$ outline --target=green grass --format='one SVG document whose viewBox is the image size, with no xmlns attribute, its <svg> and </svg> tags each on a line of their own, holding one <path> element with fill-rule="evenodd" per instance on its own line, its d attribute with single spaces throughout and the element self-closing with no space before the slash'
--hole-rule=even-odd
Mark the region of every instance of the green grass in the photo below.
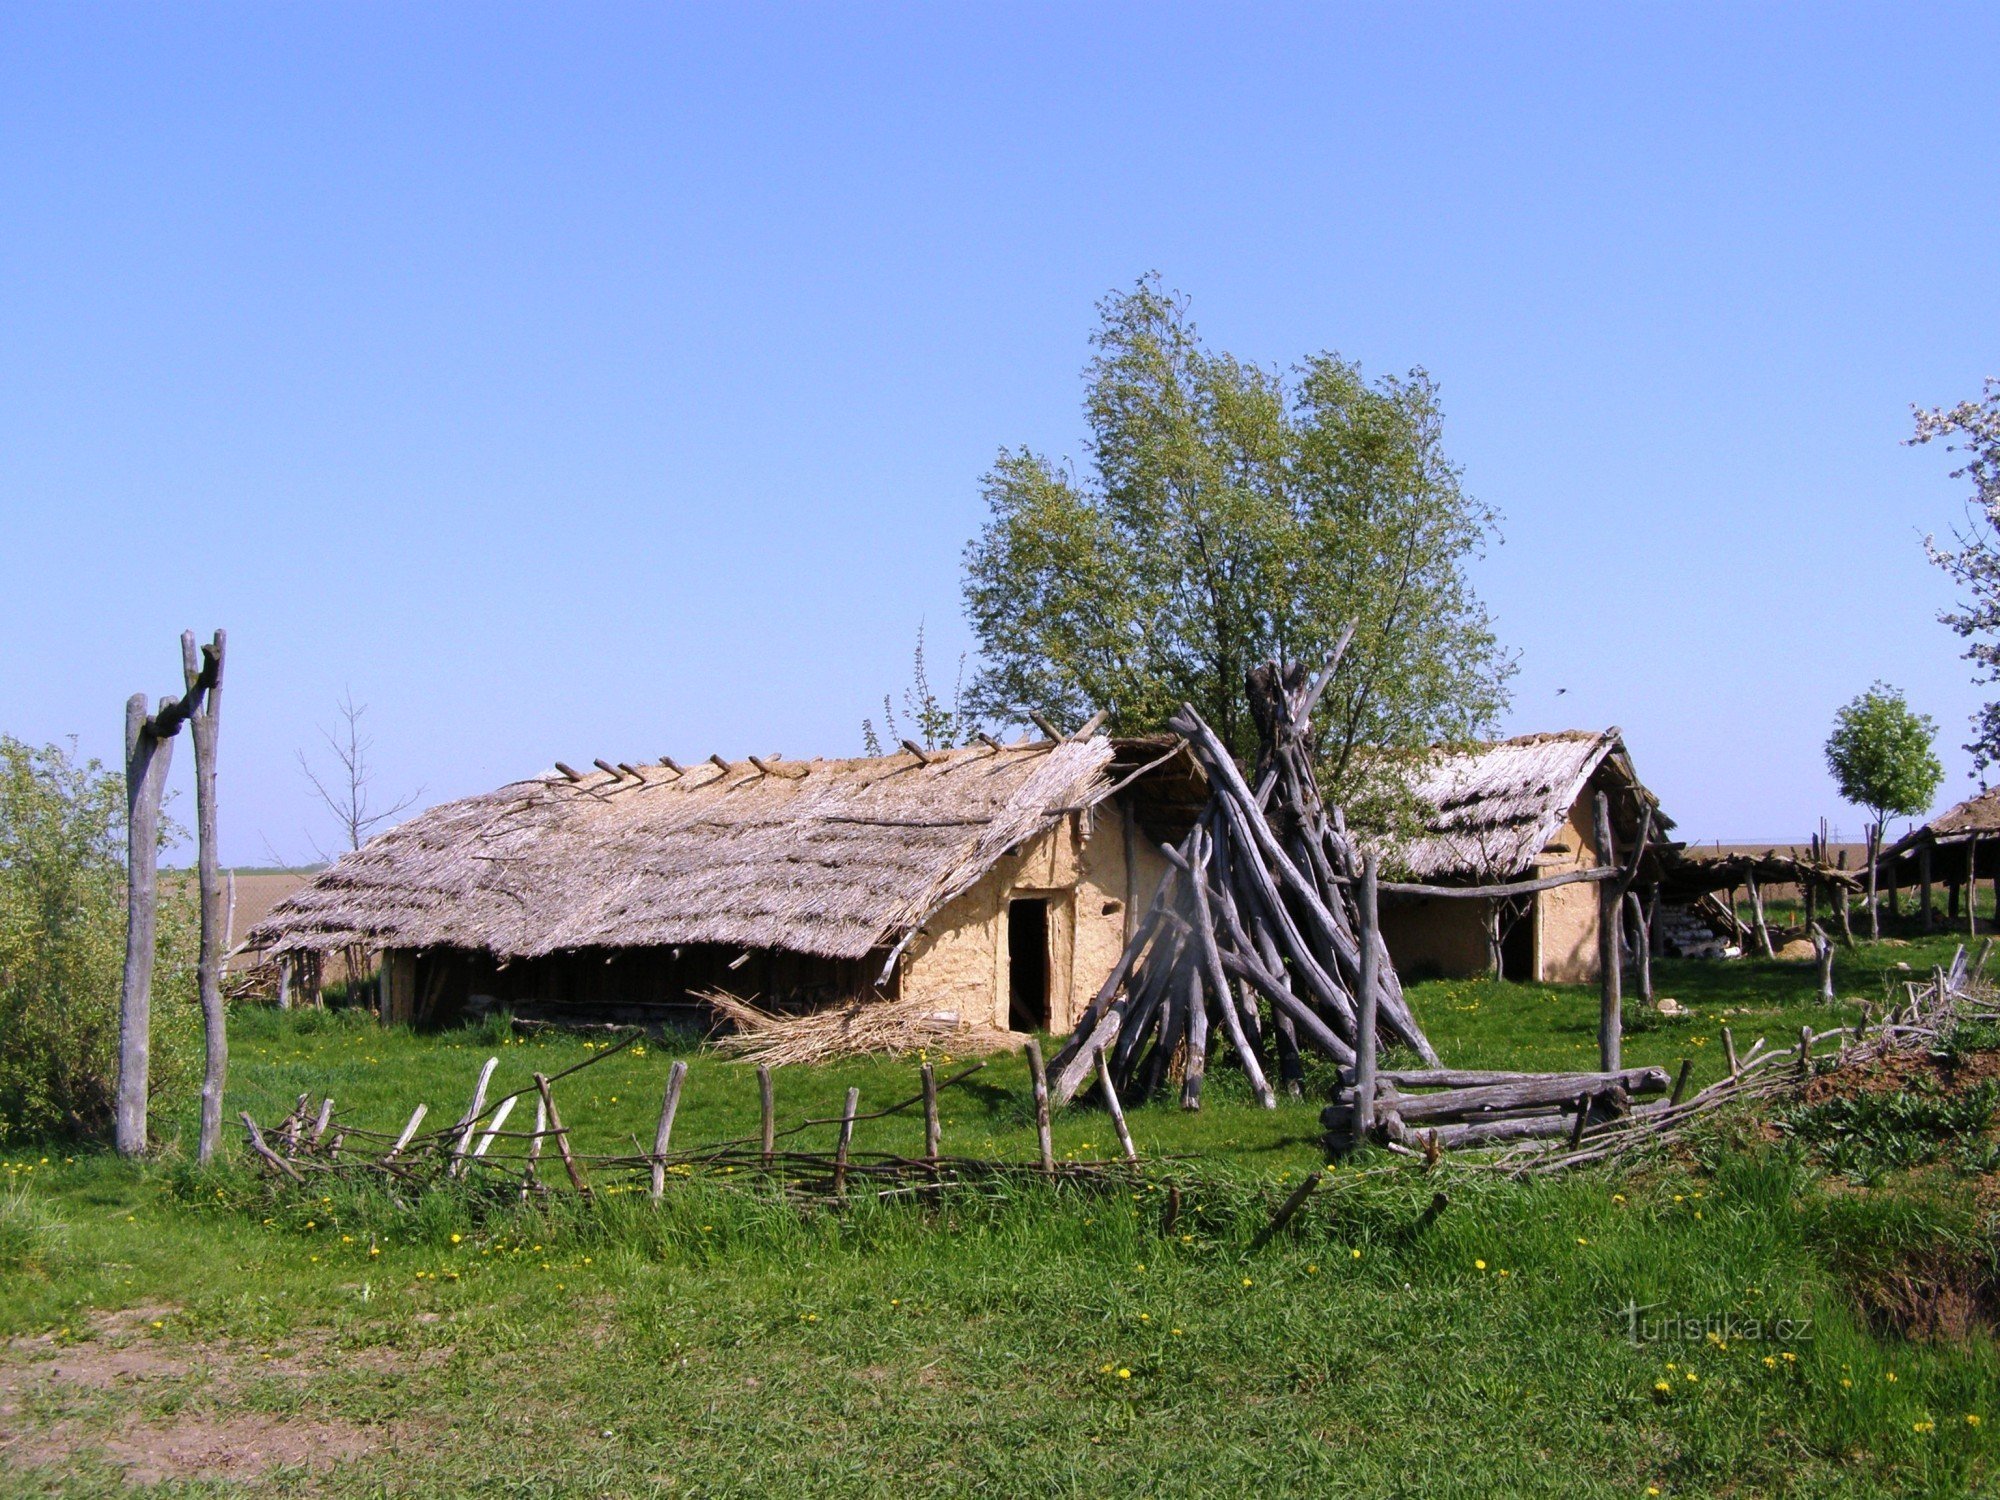
<svg viewBox="0 0 2000 1500">
<path fill-rule="evenodd" d="M 1181 1184 L 1181 1216 L 1162 1233 L 1164 1190 L 1094 1196 L 1029 1187 L 935 1212 L 869 1201 L 803 1214 L 758 1192 L 680 1183 L 660 1211 L 633 1197 L 532 1209 L 440 1193 L 407 1210 L 367 1190 L 275 1196 L 241 1166 L 203 1174 L 168 1156 L 140 1169 L 97 1155 L 12 1152 L 0 1177 L 0 1336 L 17 1340 L 0 1375 L 0 1442 L 13 1438 L 0 1493 L 127 1494 L 115 1447 L 188 1431 L 318 1434 L 351 1454 L 315 1481 L 333 1495 L 878 1494 L 1646 1495 L 1967 1494 L 1992 1489 L 2000 1362 L 1988 1337 L 1909 1343 L 1879 1325 L 1913 1275 L 1984 1265 L 1991 1246 L 1974 1179 L 1934 1172 L 1887 1193 L 1824 1180 L 1802 1153 L 1725 1134 L 1686 1159 L 1631 1174 L 1523 1184 L 1449 1165 L 1432 1175 L 1381 1157 L 1336 1167 L 1290 1231 L 1250 1258 L 1249 1241 L 1299 1174 L 1320 1165 L 1316 1098 L 1262 1112 L 1220 1068 L 1198 1116 L 1158 1103 L 1132 1111 L 1139 1146 Z M 237 1017 L 231 1107 L 276 1117 L 302 1092 L 333 1092 L 343 1117 L 393 1130 L 419 1098 L 455 1115 L 483 1058 L 498 1053 L 503 1090 L 591 1056 L 580 1039 L 409 1035 L 338 1015 Z M 1596 1017 L 1593 990 L 1445 982 L 1412 987 L 1414 1002 L 1448 1062 L 1532 1067 L 1589 1065 Z M 1661 964 L 1657 988 L 1694 1008 L 1686 1025 L 1633 1030 L 1627 1059 L 1717 1070 L 1725 1012 L 1741 1043 L 1824 1021 L 1809 966 Z M 557 1087 L 566 1119 L 588 1151 L 648 1142 L 672 1048 L 610 1059 Z M 947 1149 L 1031 1158 L 1034 1147 L 1022 1064 L 1005 1057 L 946 1095 Z M 780 1122 L 832 1114 L 850 1083 L 875 1107 L 916 1091 L 912 1060 L 780 1071 Z M 758 1112 L 750 1069 L 696 1055 L 675 1134 L 690 1144 L 753 1132 Z M 1843 991 L 1879 1001 L 1899 959 L 1923 974 L 1951 945 L 1843 954 Z M 1057 1117 L 1058 1153 L 1105 1154 L 1105 1117 L 1081 1108 Z M 151 1373 L 90 1384 L 46 1376 L 121 1346 Z M 914 1119 L 864 1123 L 862 1147 L 914 1147 Z M 304 1470 L 238 1471 L 251 1492 L 292 1492 Z"/>
</svg>

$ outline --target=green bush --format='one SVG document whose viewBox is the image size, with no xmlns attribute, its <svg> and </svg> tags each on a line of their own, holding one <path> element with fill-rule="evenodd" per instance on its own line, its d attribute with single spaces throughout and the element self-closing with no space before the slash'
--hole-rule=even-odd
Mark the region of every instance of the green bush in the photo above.
<svg viewBox="0 0 2000 1500">
<path fill-rule="evenodd" d="M 119 1007 L 125 935 L 123 779 L 93 760 L 79 763 L 61 746 L 32 747 L 0 734 L 0 1140 L 101 1136 L 109 1126 L 115 1086 Z M 151 1037 L 152 1104 L 156 1113 L 171 1108 L 198 1075 L 200 1039 L 196 978 L 198 915 L 187 883 L 162 881 Z"/>
</svg>

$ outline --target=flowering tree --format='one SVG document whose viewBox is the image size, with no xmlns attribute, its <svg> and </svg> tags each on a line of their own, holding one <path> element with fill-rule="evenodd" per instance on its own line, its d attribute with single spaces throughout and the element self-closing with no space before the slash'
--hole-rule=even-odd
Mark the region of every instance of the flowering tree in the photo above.
<svg viewBox="0 0 2000 1500">
<path fill-rule="evenodd" d="M 1946 439 L 1947 450 L 1966 454 L 1965 462 L 1951 476 L 1971 479 L 1973 490 L 1966 502 L 1967 524 L 1953 532 L 1954 547 L 1939 547 L 1935 537 L 1925 537 L 1925 547 L 1932 561 L 1945 570 L 1964 591 L 1960 605 L 1938 617 L 1969 643 L 1963 655 L 1976 666 L 1975 680 L 1984 683 L 2000 682 L 2000 380 L 1988 379 L 1981 399 L 1963 401 L 1952 407 L 1916 411 L 1912 446 Z M 2000 702 L 1988 702 L 1972 718 L 1974 737 L 1966 746 L 1981 774 L 2000 761 Z"/>
</svg>

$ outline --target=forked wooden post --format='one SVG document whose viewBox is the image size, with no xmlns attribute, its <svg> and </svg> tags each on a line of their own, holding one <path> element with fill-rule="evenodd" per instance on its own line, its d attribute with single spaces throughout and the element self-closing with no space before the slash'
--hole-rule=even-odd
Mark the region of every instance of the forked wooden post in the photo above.
<svg viewBox="0 0 2000 1500">
<path fill-rule="evenodd" d="M 1356 1040 L 1353 1146 L 1358 1149 L 1374 1130 L 1377 1075 L 1379 986 L 1377 981 L 1378 893 L 1378 871 L 1376 854 L 1371 849 L 1363 854 L 1358 898 L 1360 966 Z"/>
<path fill-rule="evenodd" d="M 536 1073 L 533 1078 L 547 1116 L 547 1131 L 554 1139 L 567 1174 L 573 1186 L 582 1195 L 588 1198 L 590 1191 L 580 1166 L 573 1153 L 558 1111 L 553 1100 L 549 1080 L 546 1075 Z"/>
<path fill-rule="evenodd" d="M 767 1169 L 773 1164 L 775 1144 L 775 1122 L 774 1089 L 771 1068 L 766 1064 L 759 1064 L 757 1068 L 761 1115 L 761 1147 L 762 1165 Z"/>
<path fill-rule="evenodd" d="M 656 1204 L 662 1200 L 664 1189 L 666 1168 L 665 1157 L 668 1150 L 674 1121 L 687 1068 L 686 1062 L 678 1060 L 671 1065 L 653 1146 L 649 1198 Z"/>
<path fill-rule="evenodd" d="M 1049 1095 L 1044 1061 L 1038 1040 L 1030 1038 L 1024 1048 L 1030 1071 L 1035 1109 L 1041 1167 L 1045 1174 L 1053 1175 L 1054 1163 L 1050 1118 Z"/>
<path fill-rule="evenodd" d="M 1619 934 L 1621 898 L 1617 883 L 1609 880 L 1599 883 L 1599 910 L 1600 1016 L 1598 1032 L 1601 1072 L 1615 1072 L 1621 1069 L 1622 1035 L 1622 984 Z M 1617 859 L 1607 794 L 1601 791 L 1594 798 L 1595 832 L 1599 865 L 1606 867 L 1616 866 Z"/>
<path fill-rule="evenodd" d="M 833 1187 L 834 1195 L 844 1195 L 848 1163 L 860 1093 L 859 1087 L 850 1087 L 846 1094 L 835 1156 Z"/>
<path fill-rule="evenodd" d="M 934 1173 L 940 1156 L 941 1136 L 935 1072 L 932 1064 L 926 1062 L 921 1065 L 921 1073 L 924 1119 L 925 1160 Z"/>
<path fill-rule="evenodd" d="M 182 634 L 184 678 L 188 700 L 202 704 L 190 719 L 195 764 L 200 924 L 198 990 L 203 1019 L 205 1057 L 196 1160 L 203 1165 L 211 1161 L 219 1144 L 228 1055 L 226 1017 L 221 992 L 221 967 L 228 936 L 218 855 L 216 758 L 225 635 L 218 629 L 210 646 L 198 649 L 192 630 Z M 207 682 L 206 698 L 201 697 L 202 683 Z"/>
</svg>

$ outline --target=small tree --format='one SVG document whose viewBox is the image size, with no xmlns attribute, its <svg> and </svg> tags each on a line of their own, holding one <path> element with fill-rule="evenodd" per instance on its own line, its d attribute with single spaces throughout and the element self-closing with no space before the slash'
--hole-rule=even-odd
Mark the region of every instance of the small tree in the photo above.
<svg viewBox="0 0 2000 1500">
<path fill-rule="evenodd" d="M 1885 822 L 1890 815 L 1915 816 L 1927 810 L 1945 772 L 1932 747 L 1937 725 L 1929 716 L 1912 712 L 1900 691 L 1879 681 L 1840 710 L 1825 746 L 1826 761 L 1843 799 L 1875 815 L 1869 831 L 1869 907 L 1871 939 L 1881 937 L 1877 903 L 1877 867 Z"/>
<path fill-rule="evenodd" d="M 913 683 L 902 695 L 913 733 L 926 749 L 946 749 L 968 743 L 981 726 L 978 718 L 966 708 L 964 694 L 965 654 L 959 657 L 951 702 L 948 706 L 936 693 L 928 676 L 924 624 L 919 624 L 913 658 Z M 871 717 L 862 720 L 864 747 L 869 756 L 881 755 L 895 748 L 903 738 L 890 694 L 883 695 L 883 721 L 879 732 Z"/>
<path fill-rule="evenodd" d="M 121 777 L 57 744 L 36 748 L 0 734 L 0 1140 L 102 1136 L 111 1125 L 118 1057 L 121 985 L 125 943 L 125 790 Z M 156 929 L 154 1023 L 151 1036 L 149 1104 L 155 1115 L 179 1102 L 197 1072 L 200 1015 L 194 1002 L 198 941 L 191 891 L 185 881 L 169 883 Z M 163 822 L 162 842 L 174 832 Z"/>
<path fill-rule="evenodd" d="M 337 762 L 332 773 L 323 775 L 315 769 L 302 750 L 296 753 L 299 766 L 318 799 L 337 822 L 345 853 L 360 849 L 377 830 L 408 808 L 422 795 L 422 787 L 383 808 L 373 802 L 374 771 L 367 758 L 374 742 L 359 728 L 368 706 L 354 701 L 349 690 L 336 706 L 342 722 L 338 732 L 319 731 Z M 335 856 L 322 849 L 321 858 L 330 861 Z"/>
</svg>

